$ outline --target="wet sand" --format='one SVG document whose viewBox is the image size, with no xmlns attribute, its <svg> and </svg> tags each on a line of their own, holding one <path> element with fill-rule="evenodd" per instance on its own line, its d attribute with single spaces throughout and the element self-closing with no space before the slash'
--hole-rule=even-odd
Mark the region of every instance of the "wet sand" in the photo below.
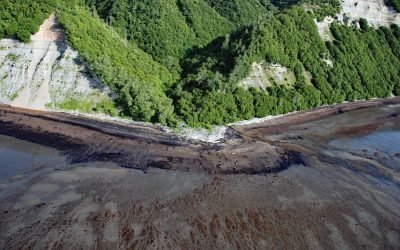
<svg viewBox="0 0 400 250">
<path fill-rule="evenodd" d="M 0 181 L 0 249 L 41 248 L 67 249 L 76 248 L 92 249 L 161 248 L 188 249 L 230 249 L 234 248 L 281 249 L 325 248 L 330 249 L 400 249 L 400 139 L 400 99 L 395 99 L 345 104 L 289 115 L 259 124 L 231 127 L 228 131 L 225 140 L 216 144 L 189 141 L 163 131 L 157 127 L 128 126 L 57 113 L 48 113 L 18 109 L 5 106 L 0 107 L 0 146 L 0 168 L 9 170 Z M 15 170 L 13 165 L 19 167 L 26 154 L 40 164 L 28 164 Z M 1 149 L 12 151 L 16 160 L 4 160 Z"/>
</svg>

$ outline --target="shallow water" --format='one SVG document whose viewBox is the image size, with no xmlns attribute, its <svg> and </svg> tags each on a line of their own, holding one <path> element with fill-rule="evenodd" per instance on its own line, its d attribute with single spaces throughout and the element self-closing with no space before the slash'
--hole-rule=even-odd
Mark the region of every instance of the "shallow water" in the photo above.
<svg viewBox="0 0 400 250">
<path fill-rule="evenodd" d="M 344 138 L 333 140 L 330 144 L 336 147 L 344 147 L 348 149 L 355 150 L 367 150 L 371 152 L 377 152 L 384 154 L 388 156 L 392 156 L 399 152 L 400 152 L 400 131 L 381 131 L 375 132 L 364 136 L 353 138 Z"/>
<path fill-rule="evenodd" d="M 343 138 L 334 140 L 330 142 L 330 145 L 343 150 L 360 155 L 372 157 L 377 159 L 383 161 L 394 169 L 396 170 L 400 170 L 400 131 L 378 131 L 365 136 L 358 137 L 352 138 Z"/>
<path fill-rule="evenodd" d="M 46 167 L 51 168 L 60 168 L 65 166 L 65 158 L 56 150 L 10 137 L 0 135 L 0 181 L 5 180 L 29 170 Z"/>
</svg>

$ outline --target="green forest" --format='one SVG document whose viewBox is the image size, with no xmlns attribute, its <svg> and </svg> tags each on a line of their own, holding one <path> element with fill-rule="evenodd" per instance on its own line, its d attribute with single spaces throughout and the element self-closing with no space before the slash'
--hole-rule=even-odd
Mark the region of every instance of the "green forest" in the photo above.
<svg viewBox="0 0 400 250">
<path fill-rule="evenodd" d="M 391 4 L 394 8 L 396 10 L 399 12 L 400 12 L 400 0 L 389 0 Z"/>
<path fill-rule="evenodd" d="M 373 28 L 363 18 L 359 22 L 359 28 L 334 22 L 330 27 L 332 41 L 325 41 L 320 38 L 314 19 L 321 20 L 328 15 L 333 15 L 340 10 L 340 0 L 133 0 L 77 0 L 73 1 L 51 0 L 3 0 L 0 6 L 0 38 L 7 37 L 29 42 L 30 35 L 36 32 L 43 21 L 53 12 L 64 29 L 71 44 L 88 64 L 91 72 L 117 94 L 116 104 L 121 110 L 120 114 L 136 120 L 176 126 L 183 123 L 193 127 L 206 127 L 225 124 L 240 120 L 279 114 L 341 102 L 400 95 L 400 26 Z M 265 89 L 255 88 L 244 89 L 239 83 L 250 74 L 253 62 L 283 65 L 294 74 L 295 79 L 292 85 L 273 84 Z M 399 6 L 398 0 L 391 0 L 393 7 Z"/>
</svg>

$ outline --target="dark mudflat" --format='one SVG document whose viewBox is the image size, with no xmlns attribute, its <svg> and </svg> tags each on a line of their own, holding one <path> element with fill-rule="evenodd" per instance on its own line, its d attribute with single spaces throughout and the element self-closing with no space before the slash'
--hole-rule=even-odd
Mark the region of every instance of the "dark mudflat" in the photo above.
<svg viewBox="0 0 400 250">
<path fill-rule="evenodd" d="M 15 138 L 12 143 L 0 136 L 0 145 L 17 154 L 34 154 L 50 161 L 37 161 L 41 165 L 19 171 L 17 175 L 0 180 L 0 249 L 41 248 L 69 249 L 74 248 L 122 249 L 163 248 L 225 249 L 240 248 L 282 249 L 315 248 L 379 248 L 400 249 L 400 139 L 400 98 L 393 99 L 343 104 L 285 116 L 258 124 L 230 127 L 223 142 L 214 144 L 186 140 L 165 132 L 160 127 L 146 127 L 93 120 L 61 113 L 51 113 L 17 109 L 7 106 L 0 107 L 0 134 Z M 0 160 L 0 166 L 19 164 Z"/>
</svg>

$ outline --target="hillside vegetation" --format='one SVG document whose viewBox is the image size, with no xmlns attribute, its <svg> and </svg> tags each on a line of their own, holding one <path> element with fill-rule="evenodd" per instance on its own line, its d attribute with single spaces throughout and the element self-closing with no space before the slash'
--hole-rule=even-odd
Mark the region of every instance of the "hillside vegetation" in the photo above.
<svg viewBox="0 0 400 250">
<path fill-rule="evenodd" d="M 313 19 L 321 20 L 325 15 L 332 15 L 339 10 L 340 3 L 336 0 L 225 0 L 221 1 L 207 0 L 105 0 L 67 1 L 55 0 L 41 1 L 37 0 L 29 1 L 6 1 L 0 7 L 0 36 L 17 38 L 25 42 L 29 41 L 29 35 L 36 31 L 43 20 L 52 12 L 56 12 L 59 21 L 65 29 L 70 42 L 88 64 L 91 71 L 113 90 L 118 96 L 116 102 L 123 110 L 123 114 L 137 120 L 163 123 L 175 126 L 182 121 L 191 126 L 206 126 L 306 109 L 339 102 L 400 95 L 400 28 L 394 24 L 390 29 L 382 27 L 378 29 L 370 28 L 365 20 L 360 21 L 360 29 L 333 23 L 330 28 L 333 38 L 331 42 L 326 42 L 321 39 Z M 248 89 L 241 88 L 238 83 L 249 75 L 253 62 L 265 62 L 281 65 L 294 73 L 295 83 L 289 86 L 274 84 L 265 90 L 252 88 Z"/>
<path fill-rule="evenodd" d="M 396 11 L 400 12 L 400 0 L 389 0 L 389 1 L 395 9 Z"/>
<path fill-rule="evenodd" d="M 43 22 L 50 15 L 53 10 L 54 5 L 52 1 L 48 0 L 41 1 L 21 0 L 2 0 L 0 6 L 0 38 L 7 37 L 13 37 L 18 39 L 24 42 L 29 42 L 31 34 L 36 33 Z"/>
</svg>

